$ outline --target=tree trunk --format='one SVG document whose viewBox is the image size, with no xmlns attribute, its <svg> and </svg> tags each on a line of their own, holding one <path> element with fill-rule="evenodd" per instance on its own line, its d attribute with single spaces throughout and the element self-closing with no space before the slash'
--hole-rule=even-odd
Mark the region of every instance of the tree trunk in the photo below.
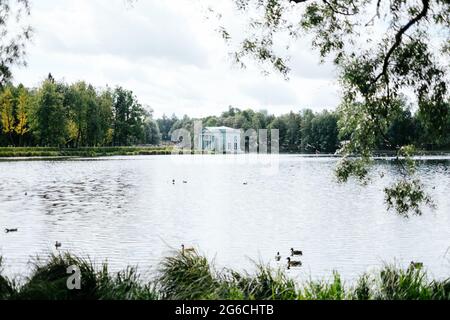
<svg viewBox="0 0 450 320">
<path fill-rule="evenodd" d="M 15 147 L 14 141 L 12 137 L 12 133 L 10 132 L 9 131 L 9 135 L 10 141 L 12 146 Z"/>
</svg>

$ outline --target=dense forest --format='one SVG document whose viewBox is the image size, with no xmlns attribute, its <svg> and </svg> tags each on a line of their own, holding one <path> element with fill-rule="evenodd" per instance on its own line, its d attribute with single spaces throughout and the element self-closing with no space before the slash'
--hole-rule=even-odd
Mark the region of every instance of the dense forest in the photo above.
<svg viewBox="0 0 450 320">
<path fill-rule="evenodd" d="M 243 110 L 231 107 L 219 116 L 211 116 L 201 119 L 196 119 L 185 116 L 181 118 L 164 116 L 158 120 L 153 119 L 151 108 L 143 106 L 131 91 L 118 87 L 114 89 L 108 88 L 100 90 L 84 82 L 69 84 L 56 81 L 50 74 L 39 88 L 30 89 L 23 86 L 6 85 L 0 92 L 1 129 L 0 146 L 17 146 L 66 147 L 70 148 L 108 146 L 156 145 L 170 141 L 172 132 L 177 129 L 184 128 L 193 132 L 194 120 L 202 120 L 204 126 L 225 126 L 244 130 L 253 129 L 279 129 L 280 152 L 334 153 L 339 147 L 341 142 L 350 138 L 340 135 L 340 115 L 338 111 L 323 111 L 318 113 L 308 109 L 277 116 L 264 111 Z M 413 113 L 403 100 L 398 101 L 403 106 L 387 127 L 384 137 L 380 136 L 378 145 L 380 150 L 394 149 L 399 146 L 412 144 L 422 149 L 448 149 L 450 145 L 450 115 L 447 124 L 447 135 L 437 140 L 424 123 L 429 119 L 423 119 L 421 112 Z M 390 141 L 389 146 L 383 141 Z"/>
<path fill-rule="evenodd" d="M 69 85 L 65 83 L 55 81 L 51 73 L 39 88 L 29 89 L 21 85 L 16 86 L 6 85 L 0 92 L 1 129 L 0 146 L 80 147 L 97 146 L 125 146 L 143 144 L 160 144 L 160 135 L 156 122 L 152 118 L 152 111 L 140 104 L 132 92 L 119 87 L 113 90 L 109 88 L 99 90 L 84 82 L 79 82 Z"/>
<path fill-rule="evenodd" d="M 212 116 L 201 119 L 204 127 L 211 126 L 225 126 L 243 130 L 254 129 L 279 129 L 279 139 L 280 151 L 294 153 L 298 152 L 305 153 L 334 153 L 340 146 L 341 142 L 350 138 L 341 134 L 340 113 L 336 111 L 330 111 L 314 112 L 310 109 L 304 109 L 298 112 L 291 112 L 287 114 L 276 116 L 269 114 L 265 111 L 254 111 L 250 109 L 242 110 L 229 106 L 229 110 L 218 116 Z M 447 117 L 447 135 L 443 137 L 438 137 L 426 125 L 426 121 L 420 112 L 412 113 L 404 101 L 399 100 L 403 107 L 387 126 L 386 131 L 383 135 L 378 135 L 378 150 L 395 150 L 398 146 L 409 145 L 414 145 L 423 150 L 441 150 L 450 148 L 450 111 Z M 163 140 L 170 140 L 171 134 L 176 129 L 184 128 L 193 132 L 194 121 L 199 119 L 192 119 L 187 116 L 179 119 L 174 115 L 170 117 L 164 116 L 157 121 Z M 446 105 L 450 110 L 450 104 Z"/>
</svg>

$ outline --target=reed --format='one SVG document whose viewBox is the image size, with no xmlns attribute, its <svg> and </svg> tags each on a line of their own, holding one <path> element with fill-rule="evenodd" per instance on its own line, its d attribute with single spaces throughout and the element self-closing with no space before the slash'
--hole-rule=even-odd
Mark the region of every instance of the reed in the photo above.
<svg viewBox="0 0 450 320">
<path fill-rule="evenodd" d="M 275 270 L 263 264 L 257 264 L 254 273 L 240 272 L 228 269 L 216 270 L 213 262 L 198 254 L 177 252 L 162 261 L 156 274 L 148 281 L 143 280 L 136 268 L 129 267 L 122 271 L 115 273 L 110 272 L 106 263 L 101 264 L 98 268 L 88 259 L 79 258 L 69 254 L 51 255 L 45 259 L 35 258 L 31 275 L 20 285 L 3 276 L 1 266 L 2 259 L 0 257 L 0 300 L 154 300 L 158 299 L 167 300 L 450 300 L 450 279 L 438 281 L 428 279 L 427 273 L 424 269 L 411 267 L 403 269 L 393 265 L 385 265 L 377 272 L 362 275 L 353 285 L 347 285 L 336 271 L 330 280 L 315 281 L 311 280 L 303 283 L 296 283 L 282 270 Z M 67 267 L 76 265 L 81 272 L 81 290 L 67 290 Z"/>
<path fill-rule="evenodd" d="M 4 300 L 8 299 L 14 294 L 15 290 L 13 283 L 7 278 L 3 276 L 2 275 L 3 269 L 2 265 L 3 261 L 3 259 L 0 255 L 0 300 Z"/>
<path fill-rule="evenodd" d="M 194 253 L 178 253 L 172 257 L 165 258 L 162 263 L 156 281 L 162 299 L 173 300 L 200 300 L 217 298 L 217 291 L 220 285 L 213 268 L 205 257 L 200 256 Z"/>
</svg>

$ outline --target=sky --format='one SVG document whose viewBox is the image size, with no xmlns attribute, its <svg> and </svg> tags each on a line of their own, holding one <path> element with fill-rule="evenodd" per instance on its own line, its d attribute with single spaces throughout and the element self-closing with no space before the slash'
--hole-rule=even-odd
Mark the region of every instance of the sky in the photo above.
<svg viewBox="0 0 450 320">
<path fill-rule="evenodd" d="M 232 50 L 222 39 L 217 31 L 218 24 L 207 12 L 204 0 L 139 0 L 132 6 L 123 0 L 32 0 L 31 24 L 34 29 L 34 37 L 28 48 L 27 67 L 16 67 L 13 74 L 15 83 L 22 83 L 30 87 L 38 86 L 50 72 L 57 79 L 70 83 L 83 80 L 100 88 L 121 86 L 134 92 L 141 104 L 152 108 L 156 117 L 175 114 L 179 116 L 201 117 L 209 115 L 218 115 L 232 106 L 243 109 L 265 110 L 276 115 L 308 108 L 318 111 L 335 108 L 339 102 L 339 92 L 334 67 L 329 64 L 319 64 L 318 54 L 310 49 L 309 43 L 305 40 L 298 41 L 291 47 L 290 73 L 288 81 L 275 72 L 265 76 L 261 68 L 253 64 L 244 69 L 234 65 L 228 55 Z M 239 31 L 242 25 L 242 18 L 229 5 L 220 8 L 229 29 Z"/>
</svg>

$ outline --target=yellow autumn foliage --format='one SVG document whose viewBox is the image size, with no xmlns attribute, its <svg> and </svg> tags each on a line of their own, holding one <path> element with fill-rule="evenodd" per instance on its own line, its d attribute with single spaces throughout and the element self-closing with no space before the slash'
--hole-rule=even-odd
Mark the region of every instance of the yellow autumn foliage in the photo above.
<svg viewBox="0 0 450 320">
<path fill-rule="evenodd" d="M 13 96 L 11 91 L 8 87 L 1 95 L 0 98 L 1 120 L 2 125 L 2 129 L 5 134 L 9 134 L 13 132 L 14 131 L 14 127 L 13 104 Z"/>
</svg>

